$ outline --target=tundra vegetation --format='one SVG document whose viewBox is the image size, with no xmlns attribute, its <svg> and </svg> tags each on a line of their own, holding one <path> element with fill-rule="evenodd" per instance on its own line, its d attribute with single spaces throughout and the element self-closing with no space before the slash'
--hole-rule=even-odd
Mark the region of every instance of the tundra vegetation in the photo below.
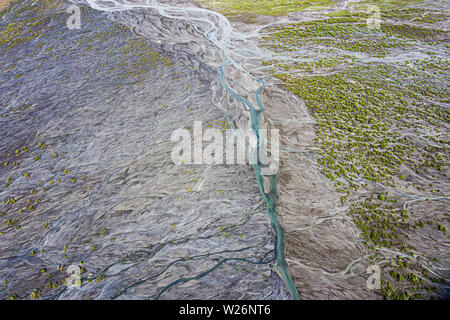
<svg viewBox="0 0 450 320">
<path fill-rule="evenodd" d="M 415 299 L 440 297 L 447 286 L 444 270 L 448 270 L 448 199 L 449 127 L 448 92 L 448 13 L 433 2 L 413 1 L 360 1 L 343 8 L 335 6 L 337 1 L 316 0 L 304 1 L 209 1 L 197 0 L 201 6 L 220 11 L 232 19 L 258 23 L 259 16 L 281 16 L 301 11 L 315 14 L 302 22 L 269 26 L 260 31 L 261 43 L 274 57 L 261 61 L 263 65 L 284 88 L 302 99 L 317 122 L 316 137 L 320 150 L 317 154 L 317 164 L 340 196 L 341 204 L 360 231 L 360 239 L 367 249 L 367 260 L 382 267 L 382 284 L 379 292 L 385 299 Z M 80 247 L 75 243 L 64 243 L 58 247 L 46 247 L 42 240 L 59 224 L 56 212 L 70 212 L 64 197 L 76 197 L 82 203 L 102 184 L 98 177 L 91 177 L 83 167 L 67 167 L 68 150 L 64 147 L 68 137 L 52 135 L 51 130 L 13 139 L 18 145 L 2 143 L 0 153 L 0 192 L 2 196 L 0 238 L 3 243 L 16 241 L 21 246 L 18 252 L 5 248 L 5 255 L 20 255 L 21 259 L 33 261 L 32 282 L 2 275 L 0 293 L 11 298 L 56 298 L 61 294 L 68 264 L 79 264 L 83 284 L 101 283 L 118 262 L 102 254 L 106 248 L 101 243 L 115 240 L 109 226 L 97 225 L 85 231 L 85 237 L 97 240 Z M 38 73 L 50 65 L 62 64 L 79 47 L 81 57 L 96 54 L 100 57 L 120 57 L 122 62 L 111 65 L 100 59 L 92 65 L 86 79 L 96 83 L 105 69 L 116 76 L 112 92 L 116 93 L 131 82 L 134 87 L 144 86 L 146 73 L 160 66 L 172 68 L 173 62 L 152 49 L 126 27 L 116 24 L 101 25 L 69 41 L 61 8 L 63 1 L 39 0 L 33 6 L 30 1 L 19 1 L 0 12 L 0 54 L 6 58 L 21 54 L 21 59 L 33 59 L 39 63 L 29 65 L 29 70 L 16 70 L 19 60 L 2 66 L 2 74 L 14 83 L 12 96 L 29 97 L 30 101 L 14 100 L 10 103 L 0 100 L 0 137 L 12 135 L 5 123 L 28 124 L 43 106 L 39 104 L 40 87 L 30 88 L 36 79 L 27 79 L 26 72 Z M 241 227 L 250 222 L 260 210 L 251 210 L 237 223 L 219 225 L 216 231 L 195 238 L 177 237 L 160 243 L 150 250 L 131 252 L 120 258 L 122 263 L 139 264 L 150 259 L 166 247 L 183 245 L 191 241 L 227 241 L 235 237 L 244 238 Z M 197 182 L 195 168 L 187 167 L 185 174 L 193 179 L 173 201 L 180 202 L 193 196 L 192 188 Z M 368 4 L 380 6 L 382 20 L 379 29 L 368 27 Z M 101 270 L 89 270 L 83 261 L 95 255 L 107 262 Z M 73 73 L 54 74 L 54 81 L 64 85 L 79 75 Z M 94 20 L 94 11 L 81 6 L 86 25 Z M 167 224 L 167 233 L 177 234 L 180 222 Z M 226 129 L 227 123 L 221 118 L 211 122 L 211 126 Z M 122 40 L 119 46 L 101 46 L 113 38 Z M 210 197 L 215 201 L 224 196 L 225 190 L 218 190 Z M 123 292 L 141 284 L 140 280 L 124 288 Z M 58 269 L 45 263 L 50 260 L 59 262 Z M 119 112 L 121 105 L 110 105 L 111 112 Z M 200 257 L 183 257 L 179 261 L 194 261 Z M 182 75 L 174 73 L 171 81 L 176 82 Z M 187 112 L 194 112 L 192 105 L 186 105 Z M 36 288 L 28 288 L 28 283 L 36 284 Z M 162 111 L 170 107 L 161 104 Z M 265 254 L 260 263 L 268 260 Z"/>
<path fill-rule="evenodd" d="M 408 299 L 437 297 L 445 291 L 446 282 L 444 274 L 436 271 L 445 266 L 439 264 L 439 258 L 446 254 L 445 243 L 447 238 L 448 216 L 448 179 L 449 147 L 448 127 L 450 118 L 448 103 L 448 32 L 432 25 L 446 18 L 443 14 L 420 8 L 409 7 L 382 11 L 383 22 L 378 30 L 367 27 L 365 11 L 339 12 L 320 19 L 268 28 L 264 32 L 264 45 L 278 53 L 289 53 L 298 58 L 300 62 L 290 63 L 275 59 L 263 62 L 287 89 L 303 99 L 312 115 L 317 121 L 317 142 L 321 149 L 316 160 L 323 172 L 334 184 L 336 191 L 340 193 L 342 205 L 360 230 L 360 237 L 369 252 L 368 261 L 382 266 L 382 284 L 379 292 L 387 299 Z M 429 246 L 423 250 L 423 240 Z"/>
<path fill-rule="evenodd" d="M 306 14 L 300 23 L 274 23 L 260 30 L 261 44 L 273 58 L 261 62 L 285 88 L 302 99 L 317 122 L 316 140 L 321 149 L 317 154 L 317 163 L 341 196 L 341 203 L 360 231 L 360 238 L 367 250 L 367 260 L 382 267 L 381 289 L 377 292 L 386 299 L 413 299 L 442 297 L 447 286 L 446 265 L 440 260 L 448 253 L 449 197 L 448 171 L 449 155 L 449 131 L 448 23 L 448 9 L 443 2 L 419 1 L 354 1 L 337 7 L 336 1 L 239 1 L 229 0 L 209 2 L 198 0 L 201 6 L 217 10 L 234 20 L 250 23 L 261 24 L 260 16 L 286 16 L 300 11 Z M 374 17 L 373 4 L 380 10 L 380 27 L 374 27 Z"/>
</svg>

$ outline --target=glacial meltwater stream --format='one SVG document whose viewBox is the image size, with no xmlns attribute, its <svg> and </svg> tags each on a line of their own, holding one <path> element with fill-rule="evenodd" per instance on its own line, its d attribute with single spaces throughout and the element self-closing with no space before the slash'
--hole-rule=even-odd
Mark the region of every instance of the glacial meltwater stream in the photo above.
<svg viewBox="0 0 450 320">
<path fill-rule="evenodd" d="M 257 138 L 257 147 L 252 151 L 254 157 L 258 152 L 259 148 L 263 148 L 263 141 L 259 134 L 260 127 L 259 122 L 259 118 L 264 111 L 260 96 L 261 92 L 265 85 L 263 80 L 257 79 L 246 70 L 244 66 L 232 59 L 232 55 L 244 56 L 248 48 L 244 43 L 243 47 L 236 48 L 232 46 L 233 38 L 237 33 L 233 28 L 226 17 L 219 13 L 204 9 L 199 8 L 181 7 L 177 7 L 166 5 L 153 1 L 149 4 L 126 3 L 113 1 L 109 2 L 107 6 L 101 5 L 102 1 L 86 0 L 89 5 L 96 10 L 111 11 L 118 11 L 143 8 L 156 10 L 162 16 L 171 19 L 176 19 L 186 21 L 189 25 L 193 25 L 197 31 L 204 35 L 204 37 L 210 41 L 210 45 L 215 47 L 223 61 L 219 68 L 219 75 L 221 84 L 231 96 L 241 102 L 243 106 L 247 107 L 250 112 L 250 118 L 251 126 Z M 277 198 L 277 173 L 269 177 L 271 180 L 269 191 L 265 190 L 264 181 L 259 164 L 253 165 L 256 176 L 258 185 L 265 202 L 268 215 L 276 236 L 276 247 L 275 251 L 276 259 L 276 268 L 279 274 L 282 278 L 288 290 L 295 299 L 299 299 L 300 297 L 296 288 L 292 281 L 284 256 L 284 243 L 285 239 L 284 232 L 277 218 L 276 206 Z M 230 87 L 226 80 L 226 66 L 231 65 L 242 72 L 254 81 L 261 83 L 260 87 L 254 92 L 254 97 L 257 104 L 257 109 L 249 100 L 245 98 Z M 263 59 L 267 57 L 267 53 L 258 55 L 259 50 L 254 50 L 252 59 Z M 239 39 L 246 39 L 242 35 L 237 37 Z M 200 23 L 203 30 L 197 26 Z M 211 61 L 203 61 L 206 63 L 211 63 Z M 256 44 L 251 45 L 257 48 Z"/>
<path fill-rule="evenodd" d="M 385 5 L 395 21 L 401 11 L 406 26 L 384 24 L 380 30 L 368 29 L 362 9 L 342 9 L 345 1 L 302 11 L 302 1 L 287 3 L 285 9 L 262 0 L 263 9 L 251 3 L 228 0 L 218 2 L 177 0 L 16 0 L 0 10 L 0 49 L 2 65 L 0 80 L 0 299 L 349 299 L 439 297 L 448 290 L 448 188 L 446 142 L 446 91 L 444 32 L 409 28 L 410 9 L 397 11 Z M 222 133 L 250 130 L 256 138 L 249 146 L 251 164 L 223 163 L 225 151 L 210 164 L 196 161 L 196 141 L 209 141 L 198 128 Z M 172 134 L 180 129 L 190 136 L 195 161 L 177 164 L 172 158 L 176 145 Z M 383 285 L 375 290 L 369 283 L 372 268 L 379 268 Z M 274 150 L 272 130 L 279 132 L 279 153 Z M 441 25 L 441 7 L 435 7 L 436 25 Z M 69 25 L 78 14 L 79 29 Z"/>
</svg>

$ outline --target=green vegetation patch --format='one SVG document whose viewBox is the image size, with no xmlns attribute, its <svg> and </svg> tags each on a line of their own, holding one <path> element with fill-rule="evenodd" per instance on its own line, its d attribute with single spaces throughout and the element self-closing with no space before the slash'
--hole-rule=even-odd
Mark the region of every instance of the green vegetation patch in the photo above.
<svg viewBox="0 0 450 320">
<path fill-rule="evenodd" d="M 432 295 L 445 280 L 429 272 L 432 259 L 420 260 L 420 249 L 415 247 L 421 237 L 429 238 L 430 234 L 447 237 L 447 229 L 437 215 L 419 218 L 414 215 L 413 208 L 406 205 L 410 201 L 416 203 L 448 200 L 447 176 L 450 150 L 450 141 L 446 129 L 450 123 L 448 73 L 448 58 L 435 55 L 436 46 L 442 46 L 435 39 L 442 35 L 442 31 L 408 25 L 382 24 L 380 29 L 370 29 L 358 13 L 337 17 L 269 28 L 264 35 L 264 45 L 275 53 L 273 59 L 263 62 L 275 76 L 283 82 L 288 90 L 302 98 L 317 123 L 317 142 L 321 150 L 317 161 L 325 175 L 333 182 L 337 192 L 341 193 L 341 203 L 348 208 L 347 214 L 361 231 L 360 238 L 372 254 L 367 260 L 382 267 L 382 285 L 379 291 L 386 299 L 416 299 Z M 277 58 L 277 53 L 288 53 L 303 59 L 311 57 L 308 61 L 299 60 L 289 64 Z M 400 254 L 401 262 L 380 254 L 384 250 Z M 415 49 L 419 40 L 423 49 Z M 436 251 L 427 255 L 440 254 Z"/>
<path fill-rule="evenodd" d="M 358 52 L 368 54 L 377 57 L 383 57 L 391 53 L 396 53 L 402 50 L 411 48 L 414 44 L 404 38 L 422 39 L 433 35 L 442 34 L 443 32 L 430 30 L 418 27 L 383 25 L 378 29 L 369 27 L 365 18 L 353 17 L 336 17 L 271 28 L 267 30 L 267 34 L 263 38 L 267 43 L 270 48 L 278 52 L 289 51 L 296 51 L 299 47 L 311 46 L 337 49 L 352 52 Z"/>
<path fill-rule="evenodd" d="M 218 11 L 230 18 L 233 19 L 244 16 L 250 17 L 254 17 L 258 15 L 263 15 L 274 16 L 285 15 L 291 12 L 318 9 L 324 7 L 328 7 L 337 3 L 337 0 L 298 0 L 294 1 L 286 0 L 255 0 L 251 1 L 245 0 L 223 0 L 219 1 L 197 0 L 195 2 L 201 6 L 208 9 Z"/>
</svg>

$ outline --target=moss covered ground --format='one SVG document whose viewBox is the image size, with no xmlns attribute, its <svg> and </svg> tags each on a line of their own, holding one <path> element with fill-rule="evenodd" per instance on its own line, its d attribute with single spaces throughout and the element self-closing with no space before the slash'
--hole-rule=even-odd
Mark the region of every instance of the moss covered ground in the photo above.
<svg viewBox="0 0 450 320">
<path fill-rule="evenodd" d="M 382 287 L 378 292 L 388 299 L 398 299 L 432 297 L 432 291 L 439 291 L 438 284 L 445 284 L 447 280 L 431 272 L 444 252 L 448 223 L 448 179 L 449 145 L 448 127 L 450 118 L 448 107 L 449 99 L 447 42 L 448 32 L 429 25 L 444 20 L 445 13 L 421 8 L 403 8 L 395 6 L 386 8 L 379 28 L 372 28 L 367 23 L 367 14 L 363 11 L 339 11 L 320 19 L 268 28 L 264 32 L 264 46 L 278 54 L 290 53 L 297 61 L 288 63 L 276 57 L 263 62 L 288 90 L 302 98 L 317 123 L 317 143 L 321 149 L 317 161 L 323 173 L 334 183 L 336 191 L 341 194 L 341 203 L 360 230 L 360 237 L 370 253 L 369 262 L 382 265 Z M 434 248 L 423 253 L 417 246 L 425 239 L 431 239 Z M 426 214 L 415 215 L 416 204 L 427 203 Z M 385 251 L 393 253 L 395 258 L 385 255 Z"/>
</svg>

